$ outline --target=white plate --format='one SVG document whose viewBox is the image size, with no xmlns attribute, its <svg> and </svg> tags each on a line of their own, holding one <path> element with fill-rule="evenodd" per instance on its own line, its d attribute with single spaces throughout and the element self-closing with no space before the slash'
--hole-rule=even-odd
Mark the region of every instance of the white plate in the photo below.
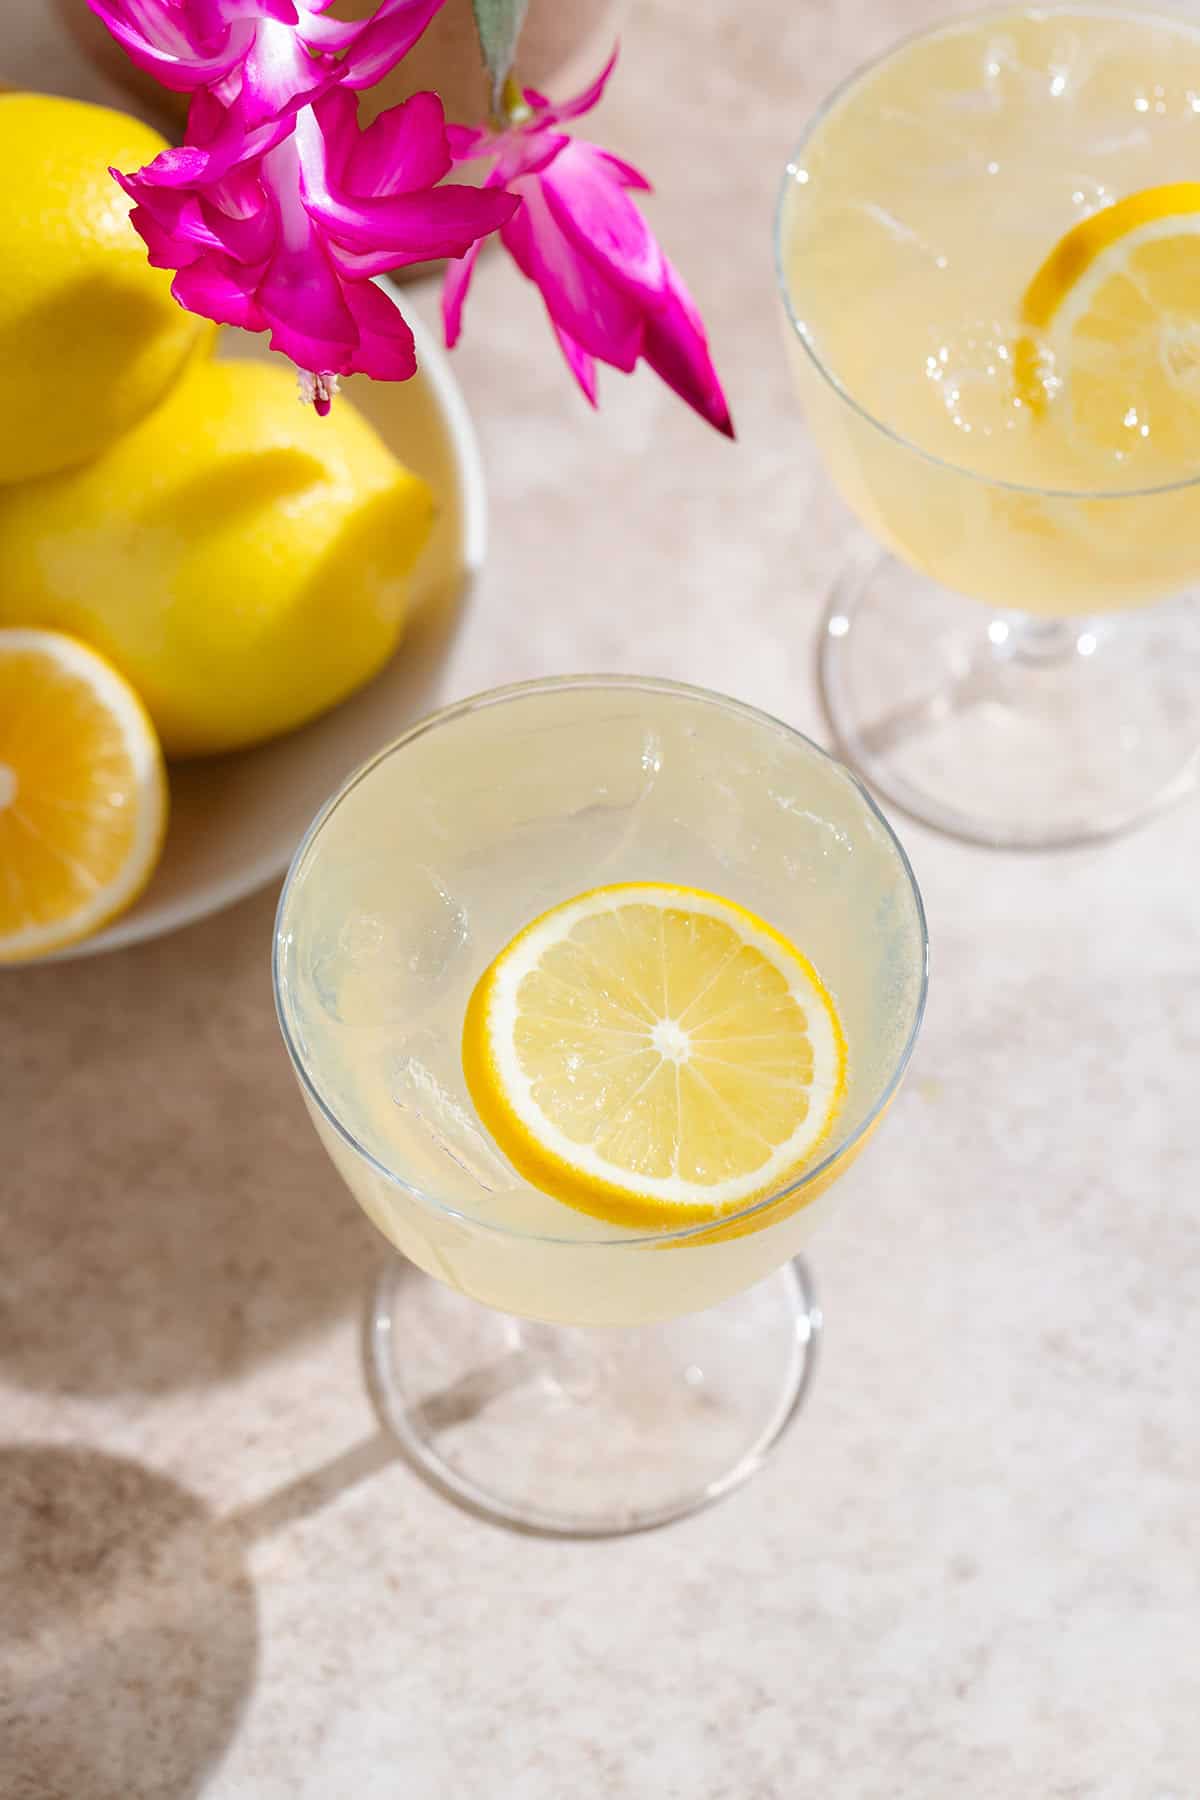
<svg viewBox="0 0 1200 1800">
<path fill-rule="evenodd" d="M 420 372 L 406 384 L 381 384 L 354 377 L 342 387 L 402 461 L 429 481 L 439 501 L 438 523 L 412 577 L 410 625 L 397 655 L 373 681 L 328 714 L 287 736 L 253 750 L 174 765 L 170 770 L 171 817 L 162 861 L 142 898 L 107 929 L 59 954 L 65 959 L 124 947 L 176 929 L 229 905 L 279 876 L 316 811 L 349 772 L 436 703 L 443 659 L 485 554 L 487 521 L 482 465 L 472 423 L 444 350 L 415 316 L 407 296 L 404 308 L 416 338 Z M 232 331 L 223 335 L 218 355 L 265 357 L 263 340 Z"/>
</svg>

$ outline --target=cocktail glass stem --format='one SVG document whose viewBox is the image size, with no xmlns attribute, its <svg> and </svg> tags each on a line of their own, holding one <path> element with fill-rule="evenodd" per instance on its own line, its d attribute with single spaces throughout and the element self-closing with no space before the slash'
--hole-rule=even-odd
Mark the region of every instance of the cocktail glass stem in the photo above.
<svg viewBox="0 0 1200 1800">
<path fill-rule="evenodd" d="M 857 558 L 836 584 L 825 615 L 819 654 L 822 697 L 839 749 L 882 795 L 928 825 L 965 839 L 1000 847 L 1053 848 L 1107 838 L 1166 808 L 1195 788 L 1200 762 L 1200 610 L 1190 598 L 1144 611 L 1062 619 L 1018 611 L 997 611 L 949 592 L 884 552 Z"/>
<path fill-rule="evenodd" d="M 722 1497 L 754 1473 L 798 1413 L 814 1370 L 821 1317 L 806 1267 L 797 1259 L 757 1286 L 701 1313 L 637 1328 L 567 1327 L 514 1318 L 470 1299 L 396 1257 L 385 1265 L 368 1307 L 365 1346 L 371 1390 L 381 1420 L 421 1471 L 440 1489 L 480 1515 L 525 1530 L 575 1538 L 617 1535 L 664 1524 Z"/>
</svg>

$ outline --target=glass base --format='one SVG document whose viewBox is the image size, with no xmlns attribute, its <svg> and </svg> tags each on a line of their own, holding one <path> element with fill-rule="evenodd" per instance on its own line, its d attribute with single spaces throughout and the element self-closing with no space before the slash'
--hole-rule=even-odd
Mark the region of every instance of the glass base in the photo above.
<svg viewBox="0 0 1200 1800">
<path fill-rule="evenodd" d="M 753 1474 L 795 1416 L 811 1379 L 821 1321 L 806 1269 L 794 1261 L 754 1288 L 709 1310 L 662 1324 L 626 1329 L 552 1327 L 495 1312 L 398 1261 L 384 1269 L 368 1315 L 367 1356 L 377 1411 L 415 1463 L 441 1490 L 485 1517 L 530 1531 L 577 1538 L 619 1535 L 661 1525 L 714 1502 Z"/>
<path fill-rule="evenodd" d="M 1200 754 L 1200 610 L 1190 598 L 1139 612 L 1062 620 L 995 612 L 943 589 L 887 554 L 871 553 L 842 576 L 831 595 L 820 642 L 820 678 L 824 704 L 840 752 L 880 794 L 915 818 L 950 835 L 991 846 L 1034 849 L 1074 845 L 1109 837 L 1164 809 L 1195 788 Z"/>
</svg>

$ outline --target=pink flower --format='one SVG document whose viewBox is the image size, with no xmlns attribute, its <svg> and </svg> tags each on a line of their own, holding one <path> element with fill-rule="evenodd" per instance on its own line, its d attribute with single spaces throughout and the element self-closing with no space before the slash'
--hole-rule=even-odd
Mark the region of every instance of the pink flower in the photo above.
<svg viewBox="0 0 1200 1800">
<path fill-rule="evenodd" d="M 323 17 L 332 0 L 87 0 L 90 7 L 137 66 L 171 89 L 196 94 L 204 90 L 223 105 L 222 132 L 210 133 L 202 155 L 193 142 L 162 164 L 162 179 L 171 169 L 181 182 L 215 178 L 235 163 L 264 153 L 287 134 L 292 114 L 338 84 L 355 90 L 371 86 L 405 56 L 441 5 L 443 0 L 382 0 L 368 19 L 351 23 Z"/>
<path fill-rule="evenodd" d="M 595 406 L 597 359 L 628 373 L 641 358 L 713 427 L 732 438 L 732 424 L 698 311 L 677 272 L 662 251 L 629 191 L 650 187 L 640 172 L 597 146 L 559 131 L 559 125 L 590 110 L 598 101 L 615 64 L 616 52 L 596 81 L 575 99 L 557 107 L 533 90 L 524 90 L 524 106 L 513 109 L 511 124 L 499 134 L 450 126 L 450 147 L 456 163 L 488 158 L 491 164 L 484 191 L 505 189 L 521 198 L 521 207 L 500 228 L 501 240 L 524 275 L 538 286 L 564 358 L 588 400 Z M 447 344 L 459 338 L 463 308 L 479 246 L 445 276 L 443 314 Z"/>
<path fill-rule="evenodd" d="M 207 156 L 208 148 L 229 138 L 228 109 L 206 92 L 196 94 L 188 129 L 196 142 L 166 153 L 133 175 L 112 172 L 136 204 L 132 216 L 156 266 L 177 270 L 172 290 L 182 305 L 219 322 L 271 333 L 270 342 L 312 377 L 307 388 L 319 411 L 327 411 L 333 376 L 358 372 L 383 380 L 405 380 L 416 370 L 412 334 L 395 304 L 370 278 L 383 270 L 433 258 L 461 256 L 477 239 L 507 221 L 519 203 L 507 193 L 439 183 L 452 164 L 441 103 L 434 94 L 419 93 L 359 130 L 357 96 L 335 85 L 286 119 L 286 132 L 261 153 L 231 166 Z M 194 151 L 190 169 L 181 161 Z"/>
<path fill-rule="evenodd" d="M 137 66 L 168 88 L 183 93 L 220 82 L 235 74 L 256 44 L 259 25 L 272 21 L 296 27 L 299 15 L 293 0 L 88 0 L 88 5 Z"/>
<path fill-rule="evenodd" d="M 276 112 L 293 103 L 298 94 L 320 91 L 335 57 L 341 58 L 337 77 L 353 88 L 371 87 L 404 57 L 442 4 L 442 0 L 380 0 L 369 19 L 349 23 L 325 17 L 332 0 L 87 0 L 87 4 L 140 68 L 174 91 L 190 92 L 232 81 L 235 89 L 217 96 L 229 102 L 241 87 L 255 91 Z"/>
</svg>

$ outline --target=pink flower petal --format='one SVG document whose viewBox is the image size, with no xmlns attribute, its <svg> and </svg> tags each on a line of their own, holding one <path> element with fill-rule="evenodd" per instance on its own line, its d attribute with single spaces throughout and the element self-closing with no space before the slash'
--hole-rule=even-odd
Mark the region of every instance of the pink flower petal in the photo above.
<svg viewBox="0 0 1200 1800">
<path fill-rule="evenodd" d="M 581 116 L 591 110 L 600 100 L 618 59 L 619 45 L 615 45 L 608 61 L 594 81 L 576 97 L 559 105 L 548 104 L 543 96 L 531 89 L 525 91 L 525 99 L 538 113 L 538 126 L 553 125 Z"/>
<path fill-rule="evenodd" d="M 163 0 L 87 0 L 88 5 L 135 64 L 171 91 L 188 92 L 225 78 L 239 65 L 253 41 L 254 25 L 249 18 L 204 35 L 194 29 L 175 6 L 165 4 Z"/>
<path fill-rule="evenodd" d="M 172 292 L 181 305 L 218 323 L 258 332 L 266 329 L 268 321 L 250 289 L 246 286 L 244 275 L 225 259 L 211 256 L 179 271 L 172 285 Z"/>
<path fill-rule="evenodd" d="M 627 372 L 633 369 L 641 347 L 642 311 L 633 297 L 612 282 L 564 236 L 547 205 L 538 177 L 528 177 L 517 185 L 524 205 L 501 230 L 502 241 L 527 278 L 537 283 L 552 319 L 586 351 Z"/>
<path fill-rule="evenodd" d="M 273 255 L 277 246 L 279 233 L 278 214 L 259 187 L 255 204 L 247 205 L 240 202 L 236 192 L 232 192 L 234 177 L 229 178 L 202 191 L 201 210 L 205 224 L 224 252 L 237 261 L 247 265 L 265 265 Z"/>
<path fill-rule="evenodd" d="M 291 321 L 268 314 L 269 347 L 290 359 L 298 369 L 328 375 L 352 374 L 353 346 L 341 339 L 325 340 L 316 337 Z"/>
<path fill-rule="evenodd" d="M 336 20 L 312 19 L 306 21 L 303 34 L 316 49 L 345 51 L 340 76 L 348 88 L 359 90 L 371 87 L 399 63 L 417 41 L 440 8 L 444 0 L 383 0 L 369 20 L 353 24 L 344 24 Z"/>
<path fill-rule="evenodd" d="M 286 350 L 301 367 L 318 372 L 350 373 L 350 353 L 358 337 L 344 294 L 343 285 L 314 234 L 306 245 L 285 244 L 278 250 L 256 287 L 256 296 L 266 318 Z M 307 345 L 301 354 L 283 344 L 285 337 L 289 343 Z"/>
<path fill-rule="evenodd" d="M 378 380 L 408 380 L 415 372 L 417 366 L 412 332 L 396 305 L 374 283 L 352 283 L 345 288 L 345 295 L 357 329 L 358 341 L 353 358 L 353 369 Z"/>
<path fill-rule="evenodd" d="M 194 14 L 199 7 L 215 13 L 220 22 L 232 23 L 244 18 L 269 18 L 295 26 L 301 21 L 296 0 L 167 0 L 168 5 L 181 5 L 186 10 L 191 9 Z M 164 0 L 140 0 L 141 5 L 161 6 Z"/>
<path fill-rule="evenodd" d="M 590 144 L 573 139 L 541 176 L 541 189 L 556 224 L 579 252 L 599 265 L 602 271 L 652 305 L 659 304 L 666 290 L 665 259 L 643 216 L 603 159 Z"/>
<path fill-rule="evenodd" d="M 704 327 L 694 302 L 674 268 L 667 262 L 668 305 L 647 318 L 643 346 L 644 359 L 675 393 L 725 436 L 732 438 L 735 434 L 726 401 L 710 355 Z"/>
<path fill-rule="evenodd" d="M 588 402 L 594 408 L 598 406 L 598 397 L 595 359 L 581 348 L 576 342 L 551 319 L 551 327 L 570 370 Z"/>
<path fill-rule="evenodd" d="M 473 242 L 505 224 L 517 206 L 515 197 L 500 190 L 487 191 L 448 183 L 438 188 L 380 199 L 326 197 L 313 200 L 306 193 L 304 202 L 309 214 L 338 245 L 357 255 L 360 273 L 374 265 L 377 273 L 410 263 L 463 255 Z"/>
<path fill-rule="evenodd" d="M 264 20 L 257 27 L 253 45 L 243 61 L 241 84 L 237 99 L 237 112 L 247 129 L 288 115 L 330 88 L 338 78 L 337 70 L 325 61 L 310 55 L 296 30 L 275 20 Z"/>
<path fill-rule="evenodd" d="M 483 153 L 488 135 L 483 129 L 448 123 L 446 127 L 447 137 L 451 155 L 454 162 L 469 161 Z"/>
<path fill-rule="evenodd" d="M 349 189 L 356 194 L 385 196 L 433 186 L 445 176 L 453 163 L 447 139 L 443 106 L 437 94 L 420 91 L 401 104 L 380 114 L 371 125 L 355 137 L 342 178 Z M 342 98 L 335 92 L 329 100 Z"/>
<path fill-rule="evenodd" d="M 221 243 L 208 226 L 196 196 L 189 192 L 160 187 L 145 178 L 145 171 L 131 176 L 111 168 L 110 173 L 141 211 L 152 218 L 157 228 L 181 244 L 220 250 Z"/>
<path fill-rule="evenodd" d="M 163 226 L 146 207 L 135 207 L 130 214 L 130 221 L 147 247 L 147 259 L 151 267 L 174 270 L 183 268 L 206 254 L 200 247 L 181 238 Z"/>
<path fill-rule="evenodd" d="M 451 263 L 443 282 L 441 304 L 445 341 L 448 348 L 453 348 L 460 335 L 463 309 L 482 243 L 478 239 L 461 259 Z"/>
<path fill-rule="evenodd" d="M 593 153 L 609 165 L 622 186 L 646 192 L 653 192 L 652 183 L 635 167 L 607 150 L 592 146 Z"/>
<path fill-rule="evenodd" d="M 351 95 L 333 93 L 299 116 L 295 141 L 300 173 L 300 197 L 309 217 L 335 248 L 342 271 L 360 277 L 421 260 L 462 255 L 473 241 L 495 229 L 513 213 L 518 201 L 500 190 L 486 191 L 454 184 L 381 194 L 361 191 L 353 179 L 357 102 Z M 390 136 L 396 156 L 415 161 L 417 176 L 443 170 L 447 163 L 441 104 L 434 96 L 417 95 L 390 114 L 382 137 L 371 142 L 367 166 L 373 177 L 383 173 L 382 148 Z M 390 185 L 408 187 L 409 170 L 401 164 L 390 175 Z"/>
<path fill-rule="evenodd" d="M 185 188 L 203 176 L 209 161 L 207 149 L 190 144 L 165 149 L 141 172 L 145 181 L 159 186 Z"/>
<path fill-rule="evenodd" d="M 219 180 L 238 163 L 260 158 L 291 132 L 294 124 L 290 115 L 268 120 L 256 126 L 248 123 L 238 101 L 227 107 L 205 89 L 192 96 L 188 120 L 188 141 L 182 146 L 162 152 L 141 174 L 147 179 L 164 186 L 192 187 Z"/>
<path fill-rule="evenodd" d="M 570 136 L 549 131 L 534 131 L 526 129 L 506 134 L 495 170 L 507 184 L 523 177 L 543 172 L 571 142 Z"/>
</svg>

